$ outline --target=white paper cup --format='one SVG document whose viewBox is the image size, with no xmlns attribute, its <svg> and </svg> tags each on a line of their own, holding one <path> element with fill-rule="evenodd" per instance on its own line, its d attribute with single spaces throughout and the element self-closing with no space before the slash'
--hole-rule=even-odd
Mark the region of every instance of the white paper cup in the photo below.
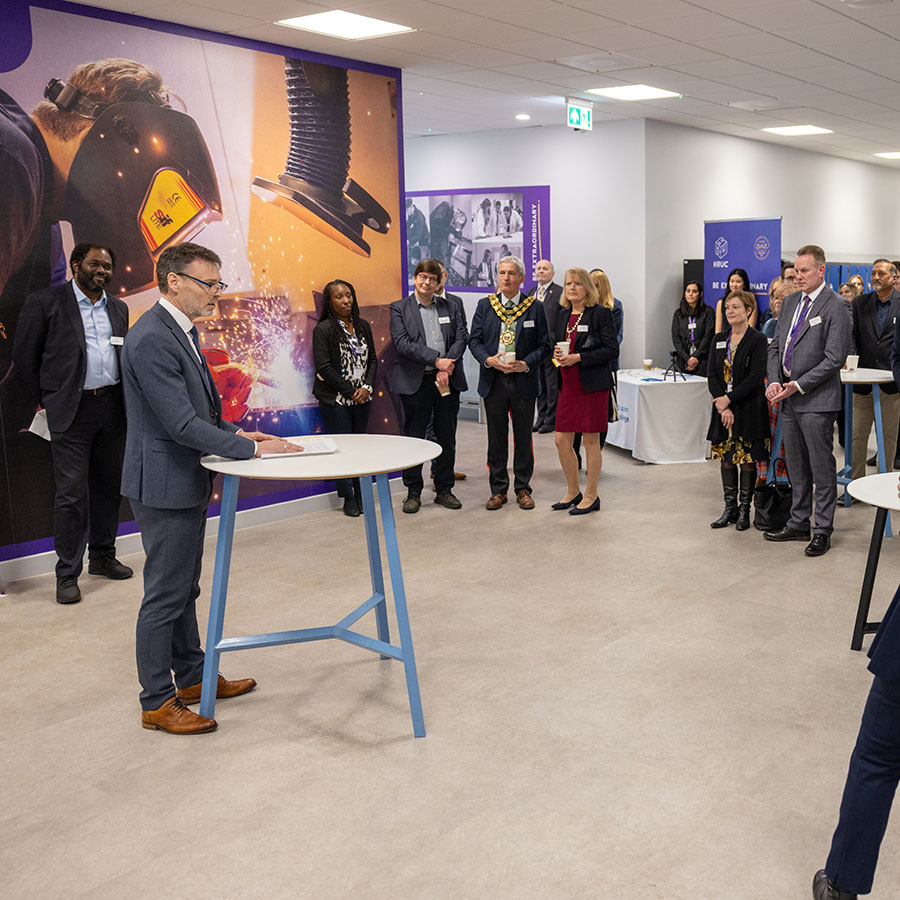
<svg viewBox="0 0 900 900">
<path fill-rule="evenodd" d="M 569 348 L 570 344 L 568 340 L 565 340 L 556 342 L 556 347 L 562 355 L 569 355 Z"/>
<path fill-rule="evenodd" d="M 643 368 L 646 370 L 650 370 L 652 367 L 652 359 L 644 359 L 643 362 Z"/>
<path fill-rule="evenodd" d="M 851 371 L 855 371 L 858 365 L 859 361 L 859 355 L 848 355 L 846 359 L 845 366 L 846 370 Z"/>
</svg>

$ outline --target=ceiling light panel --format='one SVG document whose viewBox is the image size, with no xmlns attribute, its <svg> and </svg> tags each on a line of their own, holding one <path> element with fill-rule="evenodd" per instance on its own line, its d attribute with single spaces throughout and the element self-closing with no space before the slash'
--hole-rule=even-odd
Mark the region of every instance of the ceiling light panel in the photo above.
<svg viewBox="0 0 900 900">
<path fill-rule="evenodd" d="M 281 20 L 275 24 L 348 40 L 361 40 L 413 31 L 409 26 L 397 24 L 341 10 L 332 10 L 325 12 Z"/>
<path fill-rule="evenodd" d="M 823 134 L 831 134 L 831 130 L 811 125 L 795 125 L 791 126 L 784 126 L 763 128 L 762 131 L 783 136 L 803 136 Z"/>
<path fill-rule="evenodd" d="M 625 85 L 614 87 L 588 89 L 586 93 L 624 101 L 642 101 L 680 97 L 680 94 L 643 84 Z"/>
</svg>

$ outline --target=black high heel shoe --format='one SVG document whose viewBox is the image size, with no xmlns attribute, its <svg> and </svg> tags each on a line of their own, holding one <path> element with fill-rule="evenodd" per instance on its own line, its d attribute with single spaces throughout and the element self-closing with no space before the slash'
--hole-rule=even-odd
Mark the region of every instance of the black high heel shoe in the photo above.
<svg viewBox="0 0 900 900">
<path fill-rule="evenodd" d="M 565 510 L 581 502 L 583 498 L 582 492 L 580 493 L 570 501 L 561 501 L 551 504 L 551 509 L 556 510 Z"/>
<path fill-rule="evenodd" d="M 599 511 L 600 507 L 600 499 L 598 496 L 591 504 L 591 505 L 585 508 L 580 508 L 577 506 L 573 506 L 569 511 L 569 515 L 584 515 L 595 511 Z"/>
</svg>

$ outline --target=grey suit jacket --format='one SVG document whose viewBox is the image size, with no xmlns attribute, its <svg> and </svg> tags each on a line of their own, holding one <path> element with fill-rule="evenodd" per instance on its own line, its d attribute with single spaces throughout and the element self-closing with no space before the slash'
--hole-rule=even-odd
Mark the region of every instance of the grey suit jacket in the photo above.
<svg viewBox="0 0 900 900">
<path fill-rule="evenodd" d="M 174 509 L 203 506 L 208 502 L 212 473 L 200 466 L 201 456 L 211 454 L 241 459 L 251 458 L 255 452 L 255 442 L 236 434 L 238 427 L 222 419 L 220 399 L 217 392 L 209 389 L 203 370 L 188 337 L 172 317 L 160 304 L 156 304 L 133 325 L 126 336 L 121 356 L 121 371 L 125 394 L 128 427 L 122 481 L 122 494 L 151 507 Z"/>
<path fill-rule="evenodd" d="M 416 297 L 412 295 L 390 304 L 390 332 L 397 354 L 391 375 L 391 389 L 395 394 L 406 395 L 414 394 L 422 384 L 426 366 L 433 366 L 438 356 L 436 351 L 428 347 Z M 469 336 L 461 303 L 442 298 L 434 298 L 440 320 L 444 320 L 440 326 L 445 345 L 444 358 L 459 361 L 465 351 Z M 463 365 L 456 365 L 448 383 L 460 393 L 468 388 Z"/>
<path fill-rule="evenodd" d="M 783 384 L 794 380 L 802 390 L 786 400 L 797 412 L 831 412 L 840 409 L 842 390 L 840 371 L 850 350 L 852 333 L 851 312 L 847 301 L 826 284 L 815 301 L 798 333 L 792 356 L 792 371 L 789 378 L 783 369 L 783 359 L 789 336 L 794 314 L 803 296 L 802 292 L 795 293 L 784 299 L 775 334 L 768 347 L 768 382 Z"/>
</svg>

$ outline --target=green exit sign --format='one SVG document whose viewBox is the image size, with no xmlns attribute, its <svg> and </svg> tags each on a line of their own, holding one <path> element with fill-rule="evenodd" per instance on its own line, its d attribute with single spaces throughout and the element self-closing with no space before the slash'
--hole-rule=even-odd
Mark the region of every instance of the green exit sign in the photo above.
<svg viewBox="0 0 900 900">
<path fill-rule="evenodd" d="M 569 100 L 567 103 L 567 123 L 569 127 L 588 131 L 592 130 L 592 106 L 584 103 Z"/>
</svg>

